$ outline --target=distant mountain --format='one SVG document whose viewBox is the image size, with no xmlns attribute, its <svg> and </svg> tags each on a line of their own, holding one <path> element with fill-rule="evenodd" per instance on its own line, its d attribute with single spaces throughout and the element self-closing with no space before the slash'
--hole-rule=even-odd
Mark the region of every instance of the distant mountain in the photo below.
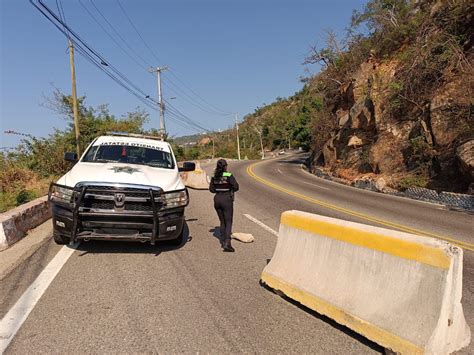
<svg viewBox="0 0 474 355">
<path fill-rule="evenodd" d="M 192 135 L 177 137 L 172 137 L 173 142 L 177 145 L 184 145 L 192 143 L 196 143 L 196 144 L 206 136 L 203 134 L 194 134 L 196 135 Z"/>
</svg>

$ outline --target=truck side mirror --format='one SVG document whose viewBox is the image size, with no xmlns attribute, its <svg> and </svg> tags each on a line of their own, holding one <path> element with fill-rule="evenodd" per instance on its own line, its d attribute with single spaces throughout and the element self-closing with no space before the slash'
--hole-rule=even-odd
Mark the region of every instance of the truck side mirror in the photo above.
<svg viewBox="0 0 474 355">
<path fill-rule="evenodd" d="M 183 172 L 194 171 L 195 169 L 195 163 L 191 162 L 184 162 L 182 167 L 180 167 L 178 168 L 179 172 Z"/>
<path fill-rule="evenodd" d="M 66 152 L 64 156 L 64 158 L 66 161 L 73 162 L 73 163 L 77 162 L 78 158 L 77 153 L 71 152 Z"/>
</svg>

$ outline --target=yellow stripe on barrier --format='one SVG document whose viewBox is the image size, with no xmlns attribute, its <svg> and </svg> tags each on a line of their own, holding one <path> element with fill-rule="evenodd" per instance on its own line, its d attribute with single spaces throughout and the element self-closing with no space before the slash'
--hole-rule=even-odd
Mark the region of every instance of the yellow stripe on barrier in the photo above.
<svg viewBox="0 0 474 355">
<path fill-rule="evenodd" d="M 282 291 L 287 296 L 299 302 L 309 308 L 334 320 L 339 323 L 348 327 L 358 333 L 363 335 L 369 339 L 389 349 L 396 349 L 396 351 L 405 354 L 424 354 L 423 349 L 416 345 L 391 333 L 390 332 L 350 314 L 339 308 L 321 299 L 298 288 L 274 277 L 266 273 L 262 273 L 261 280 L 271 288 Z"/>
<path fill-rule="evenodd" d="M 307 217 L 301 216 L 290 211 L 282 213 L 281 220 L 281 224 L 300 230 L 308 232 L 324 237 L 335 239 L 340 241 L 390 254 L 401 258 L 415 261 L 442 269 L 449 269 L 450 265 L 450 259 L 442 249 L 424 245 L 414 242 L 398 239 L 381 234 L 360 230 L 347 226 L 321 221 Z"/>
<path fill-rule="evenodd" d="M 259 163 L 254 163 L 248 166 L 246 170 L 248 175 L 261 183 L 274 189 L 309 202 L 333 210 L 368 221 L 400 230 L 405 232 L 424 236 L 428 236 L 448 241 L 466 250 L 474 251 L 474 244 L 462 241 L 430 232 L 419 230 L 415 228 L 384 220 L 379 218 L 368 215 L 355 211 L 325 202 L 285 188 L 261 177 L 257 175 L 253 172 L 253 167 L 264 162 L 257 162 Z"/>
</svg>

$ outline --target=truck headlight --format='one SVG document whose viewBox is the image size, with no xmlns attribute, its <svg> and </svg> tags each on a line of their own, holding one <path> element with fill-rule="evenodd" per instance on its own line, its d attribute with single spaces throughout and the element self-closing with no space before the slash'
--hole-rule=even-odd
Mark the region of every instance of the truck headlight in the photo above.
<svg viewBox="0 0 474 355">
<path fill-rule="evenodd" d="M 189 201 L 188 194 L 186 190 L 182 190 L 176 192 L 164 193 L 162 196 L 162 200 L 165 209 L 169 209 L 178 207 L 182 207 L 187 206 L 187 205 Z"/>
<path fill-rule="evenodd" d="M 67 203 L 71 203 L 73 198 L 74 190 L 75 189 L 65 186 L 63 186 L 54 184 L 51 186 L 50 193 L 50 199 L 53 201 Z"/>
</svg>

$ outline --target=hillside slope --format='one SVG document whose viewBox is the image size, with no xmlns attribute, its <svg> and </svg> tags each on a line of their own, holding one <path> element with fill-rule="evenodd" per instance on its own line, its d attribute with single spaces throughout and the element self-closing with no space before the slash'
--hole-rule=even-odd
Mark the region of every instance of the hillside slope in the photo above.
<svg viewBox="0 0 474 355">
<path fill-rule="evenodd" d="M 472 116 L 473 102 L 473 23 L 474 5 L 468 1 L 413 1 L 371 0 L 362 13 L 354 13 L 350 34 L 344 51 L 330 32 L 326 48 L 315 48 L 305 63 L 322 65 L 320 73 L 305 80 L 304 88 L 293 96 L 258 109 L 246 118 L 244 126 L 250 129 L 259 126 L 266 147 L 275 148 L 291 142 L 310 149 L 312 154 L 309 164 L 312 170 L 322 168 L 337 176 L 352 180 L 363 176 L 375 179 L 382 177 L 389 187 L 402 189 L 411 186 L 431 187 L 435 189 L 461 192 L 472 191 L 474 178 L 474 121 Z M 367 34 L 356 34 L 360 25 L 369 30 Z"/>
</svg>

